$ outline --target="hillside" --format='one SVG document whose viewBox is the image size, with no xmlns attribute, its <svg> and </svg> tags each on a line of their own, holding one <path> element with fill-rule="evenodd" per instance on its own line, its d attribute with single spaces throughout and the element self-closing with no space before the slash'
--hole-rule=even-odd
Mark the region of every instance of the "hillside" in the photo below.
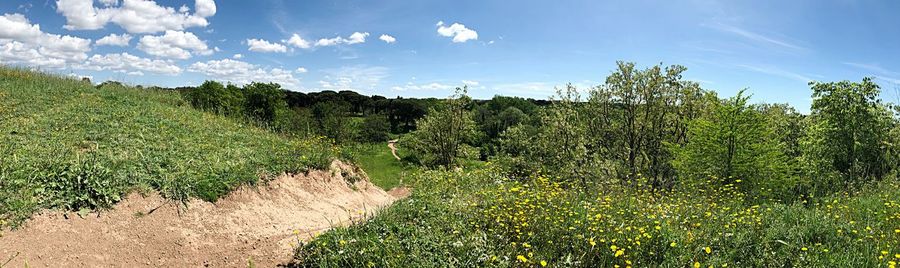
<svg viewBox="0 0 900 268">
<path fill-rule="evenodd" d="M 271 178 L 281 173 L 326 168 L 336 149 L 321 141 L 286 138 L 240 121 L 196 110 L 184 102 L 178 92 L 131 88 L 112 84 L 97 88 L 78 80 L 16 69 L 0 68 L 0 226 L 16 226 L 39 208 L 58 208 L 76 211 L 108 207 L 121 199 L 125 193 L 134 190 L 155 190 L 168 199 L 186 201 L 192 197 L 215 200 L 241 184 L 254 184 L 261 178 Z"/>
</svg>

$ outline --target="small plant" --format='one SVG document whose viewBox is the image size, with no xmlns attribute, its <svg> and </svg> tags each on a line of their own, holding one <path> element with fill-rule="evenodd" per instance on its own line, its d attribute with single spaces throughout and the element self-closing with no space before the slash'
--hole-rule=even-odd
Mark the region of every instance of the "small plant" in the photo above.
<svg viewBox="0 0 900 268">
<path fill-rule="evenodd" d="M 72 210 L 106 208 L 119 201 L 124 190 L 120 182 L 114 176 L 110 170 L 101 164 L 97 155 L 92 154 L 85 157 L 81 157 L 66 164 L 48 167 L 36 178 L 41 182 L 42 188 L 49 196 L 45 199 L 51 206 Z"/>
</svg>

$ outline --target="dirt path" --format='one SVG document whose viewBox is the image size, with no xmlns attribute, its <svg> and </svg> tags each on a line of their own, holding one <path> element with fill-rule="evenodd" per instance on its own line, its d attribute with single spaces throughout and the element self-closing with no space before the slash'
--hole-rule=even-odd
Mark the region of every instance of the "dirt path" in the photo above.
<svg viewBox="0 0 900 268">
<path fill-rule="evenodd" d="M 401 159 L 397 154 L 397 150 L 395 145 L 398 141 L 399 140 L 396 139 L 388 141 L 388 146 L 391 150 L 392 155 L 398 160 L 402 160 Z"/>
<path fill-rule="evenodd" d="M 244 187 L 216 202 L 191 201 L 186 209 L 154 194 L 147 196 L 132 194 L 108 212 L 93 213 L 82 219 L 75 214 L 47 211 L 35 216 L 20 229 L 7 232 L 0 239 L 0 263 L 16 255 L 8 267 L 195 267 L 200 266 L 223 267 L 247 267 L 249 262 L 259 267 L 272 267 L 290 260 L 294 245 L 300 240 L 307 240 L 317 233 L 336 225 L 345 225 L 354 220 L 360 220 L 393 202 L 395 198 L 376 186 L 369 183 L 362 171 L 335 160 L 328 171 L 315 171 L 305 175 L 279 177 L 266 185 L 255 188 Z M 351 185 L 346 182 L 345 177 L 362 179 Z"/>
</svg>

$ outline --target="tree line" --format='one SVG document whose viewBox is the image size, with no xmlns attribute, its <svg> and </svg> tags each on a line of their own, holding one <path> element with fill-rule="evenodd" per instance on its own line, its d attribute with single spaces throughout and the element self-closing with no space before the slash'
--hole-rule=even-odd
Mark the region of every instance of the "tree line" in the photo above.
<svg viewBox="0 0 900 268">
<path fill-rule="evenodd" d="M 433 166 L 455 166 L 460 158 L 473 157 L 472 149 L 480 146 L 481 156 L 507 169 L 508 176 L 522 178 L 542 173 L 577 185 L 616 183 L 644 187 L 653 191 L 673 189 L 678 184 L 736 185 L 752 199 L 789 201 L 853 188 L 869 182 L 897 176 L 900 157 L 900 108 L 879 98 L 881 88 L 868 77 L 859 82 L 809 82 L 813 100 L 809 115 L 801 114 L 788 104 L 751 104 L 746 89 L 729 98 L 720 98 L 715 91 L 703 89 L 696 83 L 682 78 L 685 67 L 656 65 L 641 70 L 634 63 L 618 62 L 616 70 L 601 85 L 580 90 L 571 85 L 561 88 L 548 106 L 527 108 L 511 105 L 493 116 L 500 119 L 490 124 L 480 123 L 485 107 L 472 102 L 463 88 L 439 105 L 432 107 L 427 116 L 417 121 L 418 129 L 406 136 L 402 144 L 415 150 L 422 164 Z"/>
<path fill-rule="evenodd" d="M 362 142 L 382 142 L 417 129 L 417 122 L 425 116 L 429 109 L 444 105 L 443 100 L 435 98 L 388 98 L 376 95 L 366 96 L 353 91 L 326 91 L 306 93 L 284 90 L 276 83 L 252 83 L 240 86 L 212 81 L 205 81 L 201 86 L 176 88 L 187 102 L 195 108 L 223 115 L 245 119 L 249 122 L 286 134 L 306 137 L 317 136 L 327 137 L 339 144 Z M 480 100 L 472 102 L 478 104 L 478 122 L 486 134 L 477 145 L 488 144 L 506 128 L 523 121 L 537 110 L 536 107 L 549 104 L 549 101 L 498 96 L 490 100 Z"/>
</svg>

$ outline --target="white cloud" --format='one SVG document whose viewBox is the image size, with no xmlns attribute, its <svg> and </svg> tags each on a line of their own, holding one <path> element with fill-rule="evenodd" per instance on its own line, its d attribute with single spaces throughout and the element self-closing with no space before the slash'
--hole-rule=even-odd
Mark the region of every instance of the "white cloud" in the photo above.
<svg viewBox="0 0 900 268">
<path fill-rule="evenodd" d="M 348 66 L 336 69 L 322 70 L 326 75 L 323 80 L 318 81 L 319 87 L 314 90 L 335 90 L 333 91 L 349 90 L 359 92 L 364 92 L 372 90 L 376 88 L 382 80 L 388 76 L 387 72 L 388 68 L 376 66 L 372 67 L 362 66 Z"/>
<path fill-rule="evenodd" d="M 348 39 L 344 41 L 348 44 L 352 44 L 363 43 L 365 42 L 365 38 L 369 36 L 369 32 L 362 32 L 364 33 L 358 32 L 354 32 L 354 33 L 350 35 L 349 39 Z"/>
<path fill-rule="evenodd" d="M 396 38 L 395 38 L 392 36 L 386 34 L 382 34 L 379 38 L 381 40 L 387 43 L 392 43 L 396 42 Z"/>
<path fill-rule="evenodd" d="M 296 72 L 299 73 L 307 73 L 308 71 L 307 69 L 303 67 L 300 67 L 296 69 Z"/>
<path fill-rule="evenodd" d="M 30 23 L 23 14 L 6 14 L 0 17 L 0 63 L 7 64 L 22 64 L 37 67 L 62 68 L 69 64 L 82 61 L 87 58 L 87 54 L 91 49 L 91 40 L 76 37 L 45 33 L 40 29 L 40 25 Z"/>
<path fill-rule="evenodd" d="M 247 42 L 250 51 L 261 52 L 287 52 L 287 47 L 281 44 L 269 42 L 265 40 L 259 39 L 248 39 Z"/>
<path fill-rule="evenodd" d="M 468 86 L 473 87 L 479 86 L 480 83 L 478 81 L 468 80 L 462 80 L 462 82 L 463 84 Z"/>
<path fill-rule="evenodd" d="M 205 17 L 209 17 L 215 15 L 217 11 L 216 5 L 214 0 L 196 0 L 195 3 L 196 16 Z"/>
<path fill-rule="evenodd" d="M 132 36 L 128 34 L 123 34 L 119 35 L 115 34 L 111 34 L 96 41 L 96 45 L 122 46 L 128 46 Z"/>
<path fill-rule="evenodd" d="M 243 58 L 243 55 L 241 54 L 236 54 L 231 58 L 235 59 L 239 59 Z"/>
<path fill-rule="evenodd" d="M 338 36 L 331 38 L 325 38 L 317 40 L 314 46 L 332 46 L 340 44 L 346 44 L 350 45 L 354 44 L 363 43 L 365 42 L 365 38 L 369 36 L 369 32 L 355 32 L 348 37 L 350 38 L 345 38 Z"/>
<path fill-rule="evenodd" d="M 406 85 L 400 86 L 395 86 L 390 89 L 397 91 L 418 91 L 427 90 L 431 91 L 436 90 L 444 90 L 453 89 L 454 87 L 450 85 L 443 84 L 434 82 L 430 83 L 422 84 L 413 84 L 412 82 L 408 82 Z"/>
<path fill-rule="evenodd" d="M 315 46 L 330 46 L 340 44 L 342 41 L 344 39 L 338 36 L 339 37 L 336 37 L 328 39 L 319 39 L 315 44 Z"/>
<path fill-rule="evenodd" d="M 205 62 L 198 62 L 191 65 L 187 68 L 187 71 L 205 74 L 207 76 L 216 79 L 230 82 L 241 85 L 253 82 L 271 82 L 278 83 L 287 88 L 297 89 L 300 85 L 300 81 L 293 76 L 293 72 L 279 68 L 265 69 L 253 64 L 241 61 L 229 59 L 224 59 L 220 60 L 213 60 Z"/>
<path fill-rule="evenodd" d="M 465 42 L 469 40 L 477 40 L 478 36 L 477 32 L 468 28 L 464 25 L 459 23 L 454 23 L 448 27 L 444 25 L 443 21 L 439 21 L 436 25 L 438 27 L 437 31 L 439 35 L 447 37 L 453 37 L 452 42 L 457 43 Z"/>
<path fill-rule="evenodd" d="M 66 19 L 65 29 L 72 30 L 95 30 L 100 29 L 110 22 L 120 26 L 130 33 L 154 33 L 169 30 L 175 30 L 179 31 L 192 27 L 205 27 L 209 24 L 206 18 L 214 15 L 216 11 L 214 0 L 196 0 L 195 5 L 196 12 L 192 14 L 185 12 L 178 12 L 175 8 L 161 6 L 151 0 L 125 0 L 119 5 L 118 1 L 106 0 L 100 0 L 105 7 L 94 7 L 94 0 L 57 0 L 57 12 L 63 15 Z"/>
<path fill-rule="evenodd" d="M 297 34 L 293 34 L 291 38 L 283 42 L 296 47 L 304 49 L 307 49 L 311 47 L 310 43 L 306 40 L 302 38 Z"/>
<path fill-rule="evenodd" d="M 210 50 L 205 41 L 200 40 L 197 36 L 189 32 L 174 31 L 168 30 L 164 35 L 158 36 L 145 36 L 141 38 L 137 48 L 151 55 L 162 57 L 178 59 L 187 59 L 192 57 L 192 53 L 203 55 L 209 55 L 213 53 L 213 50 Z"/>
<path fill-rule="evenodd" d="M 174 64 L 170 61 L 158 60 L 143 58 L 126 53 L 114 53 L 116 54 L 96 55 L 91 56 L 84 64 L 76 65 L 75 69 L 83 69 L 100 71 L 101 70 L 107 70 L 134 75 L 143 75 L 143 72 L 147 72 L 159 74 L 173 75 L 177 75 L 181 73 L 182 69 Z"/>
</svg>

